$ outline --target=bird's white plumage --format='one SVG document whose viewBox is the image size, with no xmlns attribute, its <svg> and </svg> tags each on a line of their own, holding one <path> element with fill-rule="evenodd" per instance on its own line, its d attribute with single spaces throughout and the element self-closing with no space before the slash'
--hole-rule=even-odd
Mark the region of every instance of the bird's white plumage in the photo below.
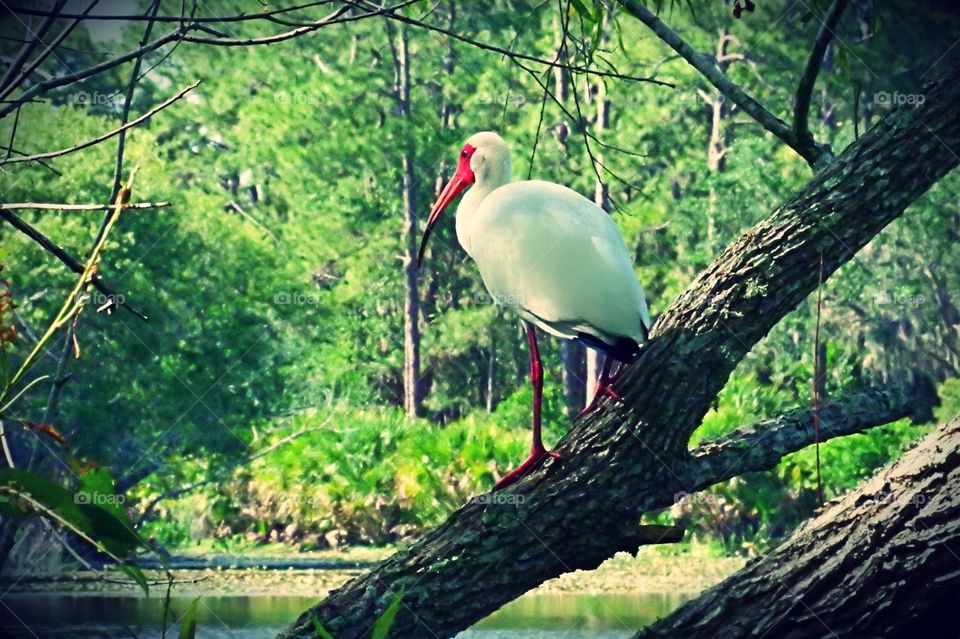
<svg viewBox="0 0 960 639">
<path fill-rule="evenodd" d="M 477 149 L 473 163 L 478 181 L 464 197 L 457 211 L 457 233 L 459 241 L 476 262 L 485 285 L 496 302 L 515 309 L 526 319 L 555 335 L 572 338 L 582 331 L 609 343 L 626 336 L 641 344 L 651 323 L 644 294 L 632 267 L 632 259 L 613 220 L 594 203 L 566 187 L 545 181 L 509 182 L 509 152 L 498 135 L 483 133 L 468 140 Z"/>
</svg>

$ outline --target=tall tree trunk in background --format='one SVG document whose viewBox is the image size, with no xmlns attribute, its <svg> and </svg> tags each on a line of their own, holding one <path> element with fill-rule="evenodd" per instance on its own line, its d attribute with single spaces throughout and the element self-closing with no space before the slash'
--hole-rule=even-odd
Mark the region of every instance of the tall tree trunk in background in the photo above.
<svg viewBox="0 0 960 639">
<path fill-rule="evenodd" d="M 730 149 L 727 145 L 725 123 L 731 111 L 731 106 L 722 93 L 715 89 L 710 93 L 698 91 L 699 96 L 711 107 L 711 123 L 707 154 L 707 168 L 710 173 L 719 174 L 725 170 L 726 156 Z M 715 185 L 709 185 L 707 209 L 707 244 L 710 256 L 723 247 L 718 244 L 717 229 L 718 196 Z M 728 54 L 727 49 L 734 37 L 721 28 L 715 54 L 715 62 L 725 74 L 731 62 L 741 58 L 736 54 Z"/>
<path fill-rule="evenodd" d="M 563 339 L 560 343 L 560 355 L 562 367 L 562 381 L 564 396 L 564 414 L 571 419 L 577 415 L 584 404 L 584 398 L 586 390 L 585 381 L 586 372 L 585 367 L 585 350 L 579 343 Z M 565 102 L 569 93 L 570 73 L 565 67 L 554 67 L 554 95 L 557 101 Z M 556 24 L 558 38 L 557 51 L 558 59 L 563 60 L 566 55 L 566 44 L 563 37 L 562 26 L 558 16 Z M 556 132 L 564 149 L 568 149 L 566 142 L 567 127 L 562 124 Z"/>
<path fill-rule="evenodd" d="M 418 270 L 416 262 L 418 247 L 413 144 L 406 140 L 402 159 L 403 239 L 404 248 L 403 267 L 405 285 L 404 306 L 404 359 L 403 372 L 404 408 L 408 417 L 413 418 L 419 416 L 422 397 L 420 379 L 420 344 Z M 395 29 L 388 21 L 388 33 L 395 31 L 396 43 L 393 47 L 395 74 L 394 92 L 400 120 L 408 120 L 410 116 L 410 74 L 407 30 L 403 24 L 398 24 Z"/>
<path fill-rule="evenodd" d="M 596 78 L 596 90 L 592 92 L 596 105 L 596 113 L 594 127 L 595 133 L 599 138 L 609 125 L 610 105 L 607 95 L 606 86 L 603 78 Z M 592 349 L 586 349 L 585 366 L 586 385 L 583 405 L 591 401 L 595 393 L 600 363 L 600 355 Z M 609 213 L 609 191 L 607 185 L 597 176 L 595 182 L 594 202 L 600 207 Z M 612 8 L 608 6 L 603 15 L 603 21 L 599 48 L 606 48 L 609 38 L 610 17 Z M 603 161 L 599 149 L 595 155 L 598 160 Z M 591 80 L 587 78 L 588 87 Z"/>
<path fill-rule="evenodd" d="M 763 636 L 791 639 L 810 637 L 957 637 L 960 626 L 954 607 L 960 581 L 960 415 L 933 432 L 890 467 L 834 503 L 760 560 L 751 564 L 638 634 L 635 639 L 682 637 L 686 639 L 744 639 Z"/>
</svg>

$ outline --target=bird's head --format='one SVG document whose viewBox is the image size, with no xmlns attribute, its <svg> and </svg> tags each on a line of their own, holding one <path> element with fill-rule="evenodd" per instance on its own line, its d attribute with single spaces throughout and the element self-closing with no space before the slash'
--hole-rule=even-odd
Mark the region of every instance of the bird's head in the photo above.
<svg viewBox="0 0 960 639">
<path fill-rule="evenodd" d="M 437 220 L 450 203 L 468 187 L 476 182 L 482 185 L 493 182 L 502 184 L 510 180 L 510 153 L 505 141 L 495 132 L 480 132 L 470 137 L 463 146 L 458 156 L 457 169 L 436 200 L 429 214 L 425 230 L 420 245 L 418 256 L 418 267 L 422 263 L 428 239 Z"/>
</svg>

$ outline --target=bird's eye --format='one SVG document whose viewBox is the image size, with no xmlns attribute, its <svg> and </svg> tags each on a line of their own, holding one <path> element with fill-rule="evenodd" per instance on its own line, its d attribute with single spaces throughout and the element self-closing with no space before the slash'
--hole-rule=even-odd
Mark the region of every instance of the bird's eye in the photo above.
<svg viewBox="0 0 960 639">
<path fill-rule="evenodd" d="M 467 157 L 467 153 L 466 150 L 462 150 L 461 153 L 461 157 L 465 158 Z"/>
</svg>

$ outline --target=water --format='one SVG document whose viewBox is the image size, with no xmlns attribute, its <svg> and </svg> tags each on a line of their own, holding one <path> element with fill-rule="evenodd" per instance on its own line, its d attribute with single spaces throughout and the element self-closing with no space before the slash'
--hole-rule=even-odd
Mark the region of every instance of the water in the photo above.
<svg viewBox="0 0 960 639">
<path fill-rule="evenodd" d="M 580 594 L 535 594 L 522 597 L 459 635 L 458 639 L 621 639 L 632 636 L 639 628 L 668 613 L 689 599 L 690 595 L 645 593 L 641 594 L 586 595 Z M 80 638 L 89 639 L 159 639 L 164 600 L 157 597 L 52 594 L 8 594 L 0 599 L 0 635 L 14 639 Z M 281 596 L 213 596 L 201 598 L 198 608 L 198 638 L 203 639 L 247 639 L 271 637 L 317 600 L 313 598 Z M 191 603 L 192 598 L 174 597 L 171 601 L 171 619 L 176 620 Z M 166 637 L 174 639 L 178 633 L 175 625 Z"/>
</svg>

